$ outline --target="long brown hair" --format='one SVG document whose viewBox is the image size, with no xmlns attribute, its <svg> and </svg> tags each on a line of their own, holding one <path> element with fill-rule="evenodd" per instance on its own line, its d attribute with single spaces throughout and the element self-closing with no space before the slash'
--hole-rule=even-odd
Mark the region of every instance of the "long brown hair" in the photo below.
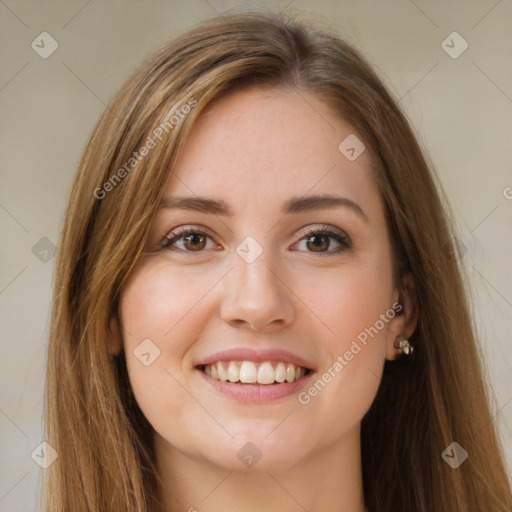
<svg viewBox="0 0 512 512">
<path fill-rule="evenodd" d="M 108 347 L 111 318 L 115 318 L 121 288 L 144 247 L 165 184 L 195 121 L 209 102 L 237 88 L 259 83 L 314 93 L 353 126 L 371 154 L 375 179 L 385 204 L 394 257 L 394 273 L 397 278 L 407 270 L 414 275 L 420 316 L 412 341 L 416 351 L 408 360 L 387 361 L 376 399 L 362 421 L 362 463 L 365 503 L 372 512 L 430 512 L 437 510 L 456 512 L 510 512 L 512 497 L 493 416 L 490 389 L 455 248 L 449 251 L 454 234 L 451 214 L 439 183 L 397 103 L 359 52 L 337 36 L 297 19 L 260 12 L 241 12 L 205 21 L 152 54 L 124 83 L 101 116 L 84 151 L 67 206 L 57 262 L 45 392 L 45 429 L 48 443 L 58 452 L 58 459 L 44 472 L 44 509 L 53 512 L 86 511 L 159 512 L 159 482 L 152 445 L 152 429 L 138 407 L 130 388 L 124 356 L 111 356 Z M 440 455 L 453 442 L 459 443 L 470 456 L 455 470 Z"/>
</svg>

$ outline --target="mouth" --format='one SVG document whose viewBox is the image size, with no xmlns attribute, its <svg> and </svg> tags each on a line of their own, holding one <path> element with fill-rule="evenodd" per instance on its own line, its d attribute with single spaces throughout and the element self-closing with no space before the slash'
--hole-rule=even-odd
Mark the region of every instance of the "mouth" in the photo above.
<svg viewBox="0 0 512 512">
<path fill-rule="evenodd" d="M 217 352 L 197 362 L 194 367 L 212 389 L 230 399 L 240 403 L 264 403 L 292 397 L 311 382 L 317 372 L 317 368 L 313 362 L 289 351 L 276 348 L 268 348 L 256 350 L 242 347 L 238 347 Z"/>
<path fill-rule="evenodd" d="M 267 386 L 278 385 L 286 382 L 291 383 L 302 379 L 309 375 L 313 370 L 305 367 L 282 361 L 265 361 L 257 362 L 246 360 L 220 360 L 212 363 L 198 365 L 196 368 L 213 379 L 223 382 L 229 382 L 241 385 L 248 384 L 257 384 Z"/>
</svg>

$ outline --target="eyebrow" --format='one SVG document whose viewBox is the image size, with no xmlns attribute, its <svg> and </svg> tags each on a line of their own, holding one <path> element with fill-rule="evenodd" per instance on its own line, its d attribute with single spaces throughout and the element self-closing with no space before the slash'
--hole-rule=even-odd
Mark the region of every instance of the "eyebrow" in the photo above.
<svg viewBox="0 0 512 512">
<path fill-rule="evenodd" d="M 314 196 L 294 197 L 288 200 L 283 204 L 282 211 L 283 214 L 305 212 L 342 207 L 349 208 L 369 223 L 369 219 L 359 205 L 350 199 L 338 196 L 330 195 L 312 195 Z M 187 197 L 169 197 L 164 199 L 161 203 L 159 207 L 169 209 L 181 209 L 198 212 L 232 217 L 234 213 L 233 209 L 225 201 L 196 196 L 189 196 Z"/>
</svg>

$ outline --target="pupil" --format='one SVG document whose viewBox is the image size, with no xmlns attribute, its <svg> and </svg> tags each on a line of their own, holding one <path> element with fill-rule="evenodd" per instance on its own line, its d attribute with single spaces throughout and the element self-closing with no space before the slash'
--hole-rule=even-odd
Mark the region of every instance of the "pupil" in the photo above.
<svg viewBox="0 0 512 512">
<path fill-rule="evenodd" d="M 187 236 L 186 235 L 187 244 L 192 244 L 192 249 L 195 250 L 203 248 L 201 244 L 204 240 L 204 236 L 202 235 L 195 234 L 191 234 Z M 197 243 L 199 239 L 199 245 L 198 247 Z"/>
<path fill-rule="evenodd" d="M 310 242 L 316 238 L 317 242 L 313 242 L 313 246 L 316 248 L 322 248 L 322 244 L 322 242 L 325 247 L 323 247 L 325 250 L 329 244 L 328 239 L 326 245 L 325 242 L 327 238 L 325 235 L 314 235 L 309 238 L 309 242 L 307 243 L 312 243 Z"/>
</svg>

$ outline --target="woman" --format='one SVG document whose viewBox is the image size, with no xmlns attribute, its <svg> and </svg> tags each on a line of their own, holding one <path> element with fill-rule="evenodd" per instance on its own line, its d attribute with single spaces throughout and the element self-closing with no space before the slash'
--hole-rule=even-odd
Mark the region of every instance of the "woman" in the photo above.
<svg viewBox="0 0 512 512">
<path fill-rule="evenodd" d="M 145 511 L 210 510 L 349 511 L 354 512 L 509 511 L 512 506 L 511 493 L 490 406 L 475 334 L 455 253 L 445 248 L 453 236 L 448 210 L 407 120 L 372 69 L 349 44 L 302 22 L 262 13 L 241 13 L 207 21 L 163 47 L 133 73 L 104 112 L 86 148 L 71 192 L 58 258 L 45 394 L 47 439 L 59 455 L 45 474 L 46 510 Z"/>
</svg>

